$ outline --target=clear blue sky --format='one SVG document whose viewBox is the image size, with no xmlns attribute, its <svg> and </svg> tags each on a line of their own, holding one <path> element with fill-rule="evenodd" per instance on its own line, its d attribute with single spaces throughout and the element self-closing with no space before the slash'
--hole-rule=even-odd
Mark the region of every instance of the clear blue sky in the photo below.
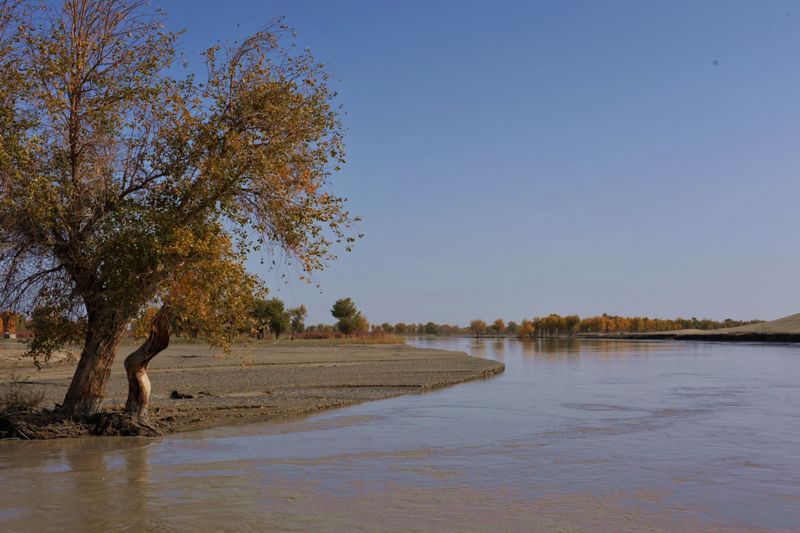
<svg viewBox="0 0 800 533">
<path fill-rule="evenodd" d="M 330 322 L 329 307 L 338 297 L 351 296 L 372 322 L 425 321 L 464 323 L 474 318 L 515 320 L 552 312 L 588 315 L 601 313 L 724 318 L 773 318 L 800 311 L 800 148 L 800 3 L 792 1 L 430 1 L 281 1 L 153 0 L 167 11 L 169 27 L 187 29 L 180 46 L 192 60 L 217 40 L 230 41 L 244 37 L 280 15 L 299 31 L 298 43 L 328 65 L 346 110 L 348 165 L 334 178 L 336 191 L 350 198 L 351 211 L 364 217 L 361 229 L 367 236 L 318 278 L 323 293 L 296 280 L 282 286 L 275 274 L 263 273 L 275 296 L 310 309 L 309 323 Z M 252 269 L 263 269 L 254 257 Z"/>
</svg>

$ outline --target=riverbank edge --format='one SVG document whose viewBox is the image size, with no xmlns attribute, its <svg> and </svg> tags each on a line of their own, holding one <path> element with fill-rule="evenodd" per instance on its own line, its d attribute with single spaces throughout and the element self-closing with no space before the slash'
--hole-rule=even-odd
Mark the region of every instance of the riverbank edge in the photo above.
<svg viewBox="0 0 800 533">
<path fill-rule="evenodd" d="M 164 434 L 180 433 L 222 427 L 257 423 L 284 422 L 302 419 L 323 412 L 346 408 L 365 403 L 384 400 L 410 395 L 417 395 L 432 392 L 460 384 L 491 378 L 504 372 L 506 367 L 503 363 L 470 356 L 471 357 L 496 364 L 489 368 L 464 376 L 457 376 L 432 384 L 422 385 L 407 391 L 387 393 L 379 397 L 368 399 L 338 400 L 318 404 L 312 407 L 289 407 L 272 411 L 268 413 L 259 413 L 250 408 L 218 410 L 206 420 L 176 424 L 169 428 Z"/>
<path fill-rule="evenodd" d="M 284 405 L 280 407 L 266 405 L 243 405 L 234 407 L 202 406 L 190 399 L 181 400 L 181 408 L 167 410 L 154 407 L 146 420 L 137 420 L 121 412 L 121 406 L 117 405 L 87 419 L 63 419 L 56 411 L 43 410 L 0 416 L 0 440 L 44 440 L 93 436 L 127 436 L 154 437 L 219 427 L 258 423 L 282 422 L 300 419 L 326 411 L 354 406 L 363 403 L 413 394 L 422 394 L 468 382 L 491 378 L 504 372 L 506 365 L 497 361 L 471 356 L 461 352 L 451 352 L 466 360 L 481 363 L 482 368 L 468 369 L 455 369 L 446 373 L 446 378 L 436 381 L 407 386 L 400 391 L 388 389 L 369 398 L 330 399 L 310 405 Z M 345 390 L 349 385 L 338 385 Z"/>
<path fill-rule="evenodd" d="M 701 333 L 658 332 L 652 333 L 602 335 L 578 335 L 577 338 L 588 339 L 617 340 L 669 340 L 715 342 L 744 342 L 767 343 L 800 343 L 800 334 L 784 333 Z"/>
</svg>

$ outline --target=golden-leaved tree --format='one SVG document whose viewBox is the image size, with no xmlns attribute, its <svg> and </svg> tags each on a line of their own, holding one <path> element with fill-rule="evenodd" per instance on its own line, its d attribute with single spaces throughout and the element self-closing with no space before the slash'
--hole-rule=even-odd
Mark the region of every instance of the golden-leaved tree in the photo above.
<svg viewBox="0 0 800 533">
<path fill-rule="evenodd" d="M 164 30 L 159 12 L 151 13 L 141 0 L 72 0 L 35 6 L 10 0 L 0 2 L 0 305 L 36 314 L 37 329 L 29 352 L 40 360 L 71 341 L 83 344 L 79 362 L 62 407 L 67 416 L 85 416 L 99 410 L 116 350 L 129 323 L 153 305 L 147 341 L 125 360 L 130 384 L 127 411 L 146 414 L 149 391 L 146 364 L 168 344 L 171 327 L 190 327 L 222 345 L 239 329 L 233 317 L 246 316 L 259 281 L 244 270 L 245 255 L 263 247 L 293 260 L 306 278 L 333 258 L 332 245 L 354 240 L 348 233 L 354 219 L 345 211 L 343 199 L 328 192 L 327 180 L 343 161 L 341 126 L 323 66 L 291 46 L 291 33 L 279 22 L 229 50 L 214 46 L 205 53 L 208 79 L 175 76 L 176 34 Z"/>
</svg>

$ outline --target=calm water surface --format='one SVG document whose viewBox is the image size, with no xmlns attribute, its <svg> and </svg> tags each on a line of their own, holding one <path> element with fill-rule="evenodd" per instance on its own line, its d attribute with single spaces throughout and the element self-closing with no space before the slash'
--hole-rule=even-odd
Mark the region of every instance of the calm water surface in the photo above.
<svg viewBox="0 0 800 533">
<path fill-rule="evenodd" d="M 55 442 L 0 442 L 0 531 L 107 531 L 113 529 L 176 531 L 695 531 L 800 531 L 800 346 L 661 342 L 468 340 L 414 340 L 412 344 L 462 350 L 506 363 L 504 375 L 439 391 L 365 404 L 295 422 L 222 428 L 159 439 L 83 439 Z"/>
</svg>

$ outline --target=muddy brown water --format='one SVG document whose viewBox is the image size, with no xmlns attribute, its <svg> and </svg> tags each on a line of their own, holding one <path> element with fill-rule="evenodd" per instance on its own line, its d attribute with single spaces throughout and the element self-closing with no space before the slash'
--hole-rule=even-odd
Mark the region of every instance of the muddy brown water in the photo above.
<svg viewBox="0 0 800 533">
<path fill-rule="evenodd" d="M 292 422 L 219 428 L 158 439 L 82 439 L 42 442 L 0 442 L 0 530 L 5 531 L 533 531 L 573 532 L 588 531 L 800 531 L 800 346 L 659 341 L 540 341 L 445 339 L 408 341 L 419 346 L 460 350 L 506 363 L 504 375 L 426 394 L 373 402 Z"/>
</svg>

